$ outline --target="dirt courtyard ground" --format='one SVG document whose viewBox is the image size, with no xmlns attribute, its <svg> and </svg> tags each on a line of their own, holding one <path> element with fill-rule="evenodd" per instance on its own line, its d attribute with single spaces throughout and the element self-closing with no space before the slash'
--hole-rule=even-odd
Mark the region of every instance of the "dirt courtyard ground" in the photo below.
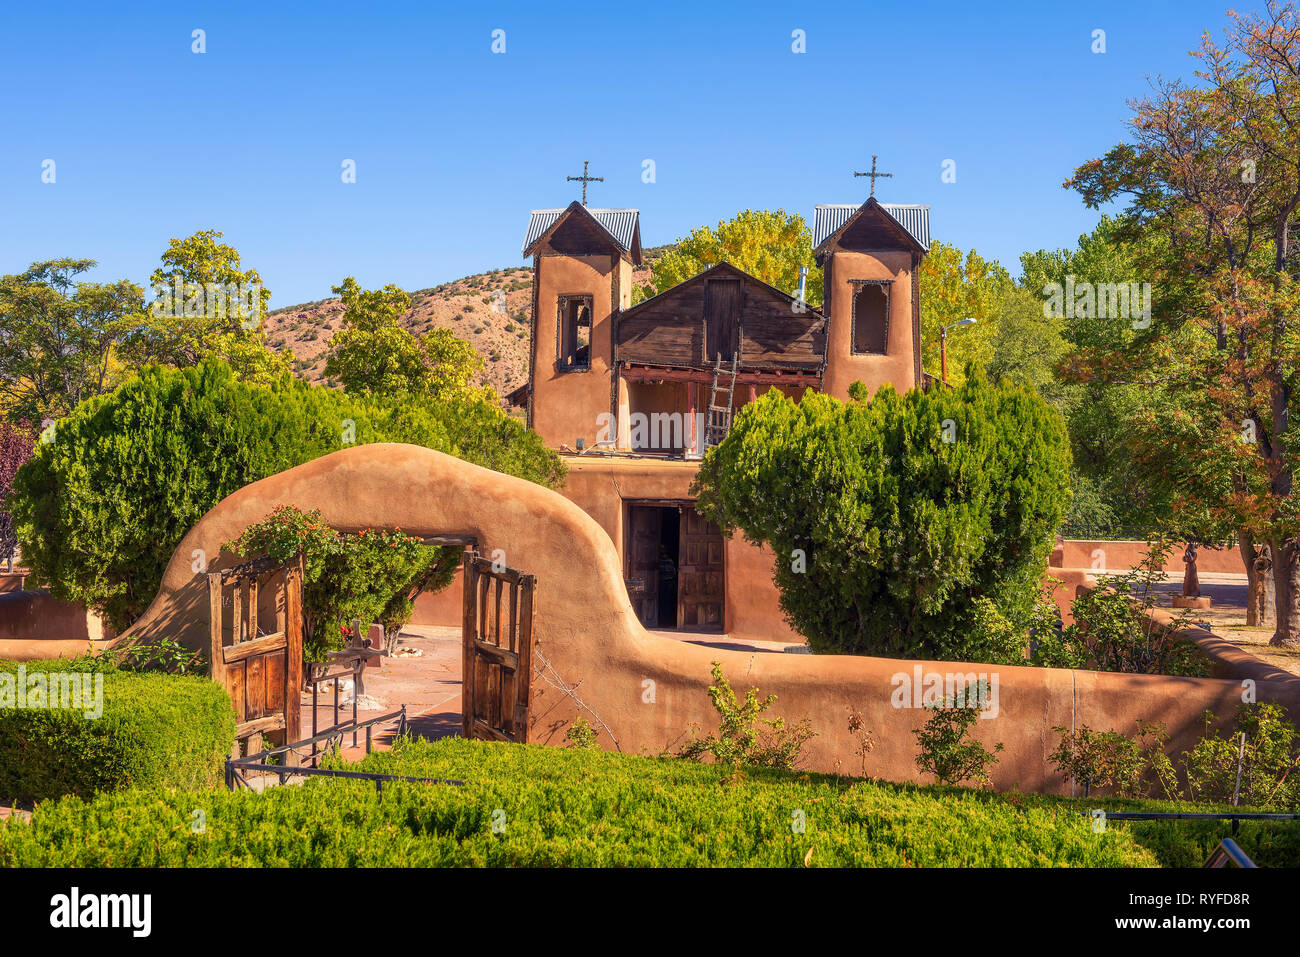
<svg viewBox="0 0 1300 957">
<path fill-rule="evenodd" d="M 1218 636 L 1270 664 L 1294 674 L 1300 675 L 1300 649 L 1290 649 L 1271 646 L 1269 642 L 1273 633 L 1272 623 L 1262 628 L 1245 626 L 1247 587 L 1245 575 L 1200 575 L 1200 593 L 1213 599 L 1209 610 L 1196 609 L 1190 610 L 1190 622 L 1198 624 L 1203 623 Z M 1181 594 L 1182 576 L 1171 576 L 1170 580 L 1158 588 L 1161 594 L 1159 605 L 1172 609 L 1172 595 Z"/>
</svg>

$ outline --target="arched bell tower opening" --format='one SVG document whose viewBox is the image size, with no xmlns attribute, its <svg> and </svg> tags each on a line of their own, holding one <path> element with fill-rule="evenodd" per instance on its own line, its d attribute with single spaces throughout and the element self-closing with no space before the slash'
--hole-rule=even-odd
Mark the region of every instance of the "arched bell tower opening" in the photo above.
<svg viewBox="0 0 1300 957">
<path fill-rule="evenodd" d="M 854 355 L 886 355 L 888 351 L 889 311 L 889 282 L 861 282 L 856 284 L 852 309 L 851 349 Z"/>
</svg>

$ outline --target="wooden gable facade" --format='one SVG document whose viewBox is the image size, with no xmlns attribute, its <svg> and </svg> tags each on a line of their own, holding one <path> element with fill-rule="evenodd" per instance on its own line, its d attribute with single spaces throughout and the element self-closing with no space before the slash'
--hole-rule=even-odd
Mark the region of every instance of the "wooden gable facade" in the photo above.
<svg viewBox="0 0 1300 957">
<path fill-rule="evenodd" d="M 615 362 L 685 369 L 711 369 L 720 358 L 727 367 L 738 353 L 740 370 L 786 370 L 820 374 L 826 358 L 826 321 L 820 312 L 735 267 L 725 261 L 615 316 Z"/>
</svg>

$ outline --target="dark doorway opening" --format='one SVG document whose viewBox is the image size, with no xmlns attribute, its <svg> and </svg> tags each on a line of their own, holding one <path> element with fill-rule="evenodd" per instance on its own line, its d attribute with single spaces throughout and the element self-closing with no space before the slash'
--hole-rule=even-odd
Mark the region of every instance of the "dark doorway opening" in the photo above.
<svg viewBox="0 0 1300 957">
<path fill-rule="evenodd" d="M 717 526 L 701 517 L 690 503 L 637 503 L 628 505 L 625 524 L 626 576 L 628 592 L 641 622 L 649 628 L 721 632 L 723 627 L 724 583 L 722 536 Z"/>
<path fill-rule="evenodd" d="M 680 533 L 680 510 L 671 508 L 656 508 L 661 520 L 659 554 L 658 606 L 657 625 L 661 628 L 677 628 L 678 581 L 677 574 Z"/>
</svg>

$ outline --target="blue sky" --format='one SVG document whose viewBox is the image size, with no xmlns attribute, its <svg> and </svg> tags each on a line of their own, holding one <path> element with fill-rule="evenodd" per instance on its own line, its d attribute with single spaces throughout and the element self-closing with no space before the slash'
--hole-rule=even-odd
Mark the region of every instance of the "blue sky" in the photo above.
<svg viewBox="0 0 1300 957">
<path fill-rule="evenodd" d="M 1073 169 L 1123 137 L 1129 99 L 1145 92 L 1148 75 L 1191 77 L 1195 62 L 1187 55 L 1205 29 L 1221 36 L 1227 0 L 1092 4 L 609 2 L 399 4 L 319 1 L 311 3 L 66 4 L 10 4 L 0 26 L 0 273 L 18 272 L 32 261 L 68 255 L 99 260 L 91 279 L 147 281 L 169 239 L 207 227 L 221 229 L 273 292 L 273 307 L 322 298 L 347 274 L 369 287 L 395 282 L 411 291 L 498 266 L 518 265 L 529 209 L 566 205 L 579 191 L 564 179 L 592 163 L 591 205 L 639 207 L 645 245 L 658 245 L 747 208 L 783 208 L 811 219 L 814 204 L 864 200 L 867 181 L 850 176 L 880 155 L 882 201 L 931 204 L 933 236 L 999 260 L 1016 274 L 1021 251 L 1072 245 L 1098 218 L 1060 185 Z M 206 54 L 191 52 L 194 29 L 206 31 Z M 806 54 L 791 52 L 795 29 L 806 31 Z M 340 181 L 345 159 L 356 162 L 356 183 Z M 490 51 L 495 29 L 505 30 L 505 54 Z M 1105 30 L 1106 53 L 1090 52 L 1096 29 Z M 45 159 L 55 160 L 55 183 L 40 181 Z M 642 182 L 643 160 L 655 161 L 656 182 Z M 956 183 L 940 182 L 947 159 L 955 161 Z"/>
</svg>

